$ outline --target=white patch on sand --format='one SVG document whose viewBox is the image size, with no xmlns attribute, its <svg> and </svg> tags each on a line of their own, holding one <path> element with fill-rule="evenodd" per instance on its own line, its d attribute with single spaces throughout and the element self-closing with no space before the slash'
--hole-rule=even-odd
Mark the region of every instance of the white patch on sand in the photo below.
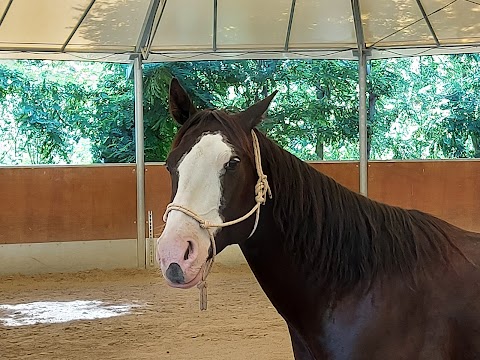
<svg viewBox="0 0 480 360">
<path fill-rule="evenodd" d="M 19 304 L 0 304 L 0 322 L 5 326 L 19 326 L 41 324 L 62 323 L 77 320 L 90 320 L 107 318 L 130 314 L 132 309 L 140 307 L 141 305 L 132 303 L 114 304 L 108 303 L 98 300 L 77 300 L 73 301 L 43 301 Z"/>
</svg>

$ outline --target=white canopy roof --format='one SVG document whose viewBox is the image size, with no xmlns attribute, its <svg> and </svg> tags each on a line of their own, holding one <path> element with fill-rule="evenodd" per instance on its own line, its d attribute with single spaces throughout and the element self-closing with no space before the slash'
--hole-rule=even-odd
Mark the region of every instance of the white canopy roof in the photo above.
<svg viewBox="0 0 480 360">
<path fill-rule="evenodd" d="M 355 54 L 360 46 L 374 58 L 460 52 L 480 52 L 480 0 L 0 0 L 0 58 L 77 59 L 127 62 L 132 54 L 142 53 L 148 61 L 254 58 L 356 58 Z"/>
</svg>

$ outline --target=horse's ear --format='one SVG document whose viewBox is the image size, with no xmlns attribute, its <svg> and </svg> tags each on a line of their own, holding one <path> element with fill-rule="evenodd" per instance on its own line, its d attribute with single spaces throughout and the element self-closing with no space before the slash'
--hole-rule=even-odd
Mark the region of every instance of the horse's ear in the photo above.
<svg viewBox="0 0 480 360">
<path fill-rule="evenodd" d="M 172 78 L 170 85 L 169 98 L 169 109 L 170 113 L 176 122 L 183 126 L 184 122 L 197 111 L 195 107 L 191 101 L 189 96 L 180 84 L 176 78 Z"/>
<path fill-rule="evenodd" d="M 274 92 L 264 99 L 256 103 L 247 109 L 241 112 L 236 115 L 240 120 L 245 127 L 249 130 L 251 130 L 263 120 L 265 112 L 266 112 L 272 100 L 278 91 L 274 91 Z"/>
</svg>

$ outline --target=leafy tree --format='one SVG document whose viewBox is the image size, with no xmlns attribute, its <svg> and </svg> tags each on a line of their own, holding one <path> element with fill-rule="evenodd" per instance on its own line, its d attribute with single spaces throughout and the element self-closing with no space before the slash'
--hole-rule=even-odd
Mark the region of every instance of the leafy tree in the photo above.
<svg viewBox="0 0 480 360">
<path fill-rule="evenodd" d="M 12 109 L 11 102 L 13 101 L 14 95 L 20 91 L 23 82 L 22 75 L 15 69 L 10 69 L 3 66 L 2 67 L 0 62 L 0 133 L 2 134 L 0 152 L 0 163 L 15 163 L 17 158 L 18 149 L 21 145 L 18 127 L 17 129 L 15 121 L 11 113 Z"/>
<path fill-rule="evenodd" d="M 263 129 L 274 139 L 284 147 L 304 158 L 315 159 L 324 159 L 324 144 L 332 146 L 340 142 L 356 141 L 358 137 L 357 110 L 355 89 L 356 85 L 356 65 L 350 62 L 314 61 L 245 60 L 246 61 L 225 61 L 187 63 L 171 63 L 152 65 L 145 71 L 146 117 L 150 117 L 150 111 L 157 115 L 157 121 L 152 129 L 163 129 L 157 136 L 164 135 L 165 141 L 175 128 L 167 121 L 166 103 L 168 84 L 172 76 L 180 77 L 184 86 L 193 94 L 193 102 L 202 107 L 214 106 L 234 110 L 243 109 L 277 89 L 281 91 L 271 106 L 270 119 L 262 123 Z"/>
<path fill-rule="evenodd" d="M 462 55 L 454 55 L 445 67 L 446 76 L 451 80 L 446 85 L 443 92 L 444 100 L 441 104 L 441 109 L 445 111 L 445 115 L 442 119 L 441 126 L 442 130 L 437 141 L 446 157 L 472 157 L 480 158 L 480 54 L 464 54 Z M 468 147 L 469 139 L 472 146 Z"/>
<path fill-rule="evenodd" d="M 243 60 L 231 61 L 177 62 L 144 65 L 144 100 L 145 156 L 146 161 L 161 161 L 165 159 L 177 127 L 168 114 L 168 87 L 172 77 L 177 77 L 192 96 L 194 103 L 201 108 L 219 107 L 234 110 L 244 109 L 275 90 L 279 91 L 270 108 L 268 117 L 261 125 L 263 131 L 285 148 L 306 160 L 358 158 L 358 119 L 357 62 L 344 61 L 307 60 Z M 82 141 L 91 147 L 94 162 L 131 162 L 135 161 L 133 82 L 127 75 L 128 65 L 90 63 L 38 61 L 0 62 L 0 161 L 4 163 L 70 163 L 73 158 L 73 150 Z M 368 152 L 372 159 L 456 157 L 480 156 L 478 106 L 480 68 L 478 55 L 456 55 L 370 61 L 368 71 Z"/>
<path fill-rule="evenodd" d="M 91 107 L 87 99 L 85 89 L 78 85 L 78 76 L 74 76 L 77 70 L 73 67 L 68 70 L 68 76 L 58 76 L 59 72 L 65 74 L 65 66 L 59 62 L 36 61 L 18 61 L 2 66 L 2 71 L 8 73 L 8 77 L 6 81 L 7 87 L 0 86 L 4 89 L 8 89 L 9 93 L 3 98 L 2 111 L 10 113 L 3 122 L 4 132 L 3 139 L 14 143 L 15 156 L 24 153 L 28 154 L 28 161 L 33 164 L 44 163 L 50 163 L 60 161 L 69 162 L 69 155 L 75 142 L 81 137 L 83 128 L 91 114 Z M 42 73 L 50 73 L 48 77 L 41 76 Z M 21 158 L 12 160 L 18 162 Z M 6 94 L 5 90 L 1 93 Z"/>
<path fill-rule="evenodd" d="M 374 109 L 370 108 L 370 113 L 375 115 L 374 120 L 370 122 L 369 134 L 372 144 L 371 152 L 372 158 L 381 159 L 392 158 L 397 159 L 420 158 L 437 158 L 442 156 L 442 152 L 438 145 L 438 140 L 442 131 L 441 121 L 443 113 L 439 105 L 443 101 L 440 93 L 445 85 L 449 80 L 444 74 L 442 57 L 427 56 L 415 58 L 394 59 L 378 61 L 372 61 L 372 72 L 370 78 L 373 95 L 383 93 L 383 95 L 374 97 L 376 101 Z"/>
<path fill-rule="evenodd" d="M 126 163 L 135 161 L 134 104 L 133 82 L 127 78 L 127 66 L 118 64 L 105 64 L 105 67 L 99 77 L 98 84 L 98 90 L 93 92 L 89 95 L 95 105 L 94 115 L 90 121 L 85 133 L 91 142 L 91 151 L 95 162 L 111 162 Z"/>
</svg>

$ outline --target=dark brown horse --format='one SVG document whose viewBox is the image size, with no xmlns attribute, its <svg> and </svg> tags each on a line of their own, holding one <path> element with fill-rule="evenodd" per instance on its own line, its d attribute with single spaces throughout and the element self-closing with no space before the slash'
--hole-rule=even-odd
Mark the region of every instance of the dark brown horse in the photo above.
<svg viewBox="0 0 480 360">
<path fill-rule="evenodd" d="M 164 276 L 171 286 L 186 288 L 203 283 L 213 256 L 231 243 L 239 244 L 252 270 L 266 294 L 288 325 L 296 359 L 344 359 L 387 360 L 406 359 L 480 359 L 480 272 L 476 264 L 480 259 L 480 235 L 465 231 L 425 213 L 393 207 L 373 201 L 347 189 L 280 148 L 255 129 L 271 101 L 271 96 L 240 113 L 232 114 L 219 110 L 197 111 L 178 81 L 172 80 L 170 92 L 170 111 L 175 120 L 182 125 L 166 162 L 172 178 L 172 203 L 167 210 L 165 229 L 158 241 L 158 256 Z M 257 225 L 257 206 L 261 209 Z M 241 218 L 250 211 L 251 217 Z M 267 197 L 270 186 L 272 198 Z"/>
</svg>

